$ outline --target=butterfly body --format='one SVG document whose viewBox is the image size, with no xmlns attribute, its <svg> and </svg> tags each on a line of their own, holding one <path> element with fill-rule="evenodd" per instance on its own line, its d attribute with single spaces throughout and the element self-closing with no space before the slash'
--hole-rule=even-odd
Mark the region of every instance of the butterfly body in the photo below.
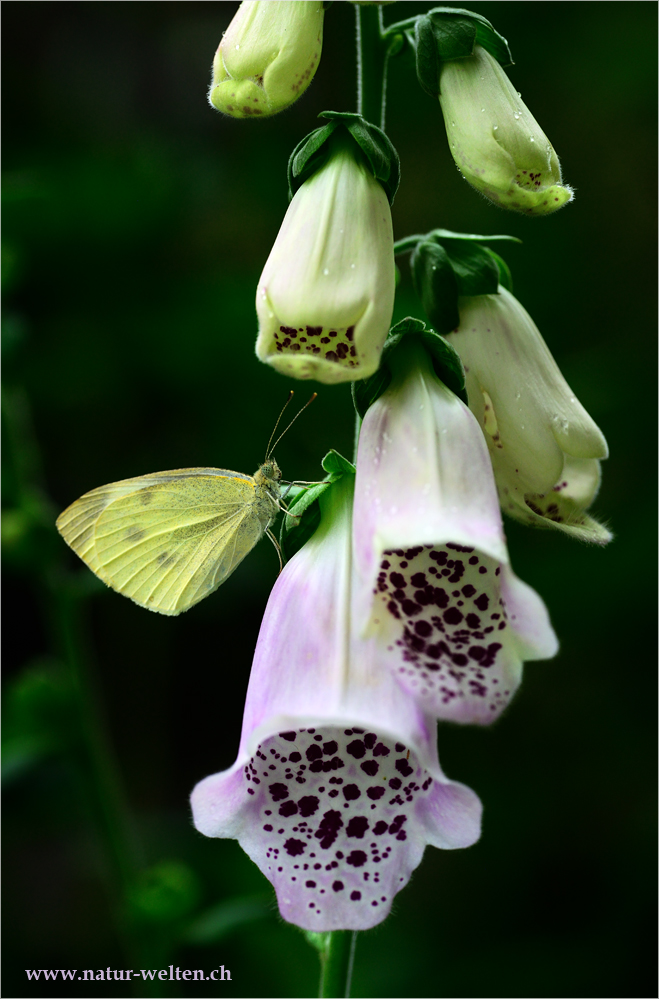
<svg viewBox="0 0 659 999">
<path fill-rule="evenodd" d="M 177 615 L 191 607 L 220 586 L 265 533 L 280 508 L 280 471 L 274 459 L 269 459 L 251 476 L 224 469 L 190 468 L 161 472 L 115 482 L 87 493 L 62 512 L 56 524 L 65 541 L 102 581 L 143 607 L 168 615 Z"/>
</svg>

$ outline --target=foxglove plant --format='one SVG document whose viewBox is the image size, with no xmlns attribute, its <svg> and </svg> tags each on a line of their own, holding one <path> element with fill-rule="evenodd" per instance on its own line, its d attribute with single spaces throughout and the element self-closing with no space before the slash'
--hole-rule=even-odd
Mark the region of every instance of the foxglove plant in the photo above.
<svg viewBox="0 0 659 999">
<path fill-rule="evenodd" d="M 558 646 L 542 600 L 511 571 L 489 456 L 478 423 L 463 402 L 437 378 L 424 344 L 433 340 L 419 335 L 409 321 L 399 326 L 412 328 L 386 359 L 394 374 L 388 388 L 366 412 L 359 440 L 354 523 L 354 548 L 360 583 L 360 617 L 367 622 L 365 633 L 378 636 L 381 659 L 426 712 L 446 720 L 486 724 L 498 717 L 520 684 L 523 660 L 551 658 Z"/>
<path fill-rule="evenodd" d="M 235 838 L 274 885 L 282 917 L 307 930 L 369 929 L 387 917 L 395 895 L 408 881 L 427 844 L 446 850 L 469 846 L 479 838 L 481 805 L 473 791 L 444 777 L 437 758 L 434 722 L 413 699 L 403 695 L 393 674 L 382 668 L 381 641 L 360 638 L 354 604 L 355 584 L 351 546 L 353 476 L 349 471 L 320 496 L 321 521 L 311 540 L 290 560 L 274 587 L 261 626 L 248 689 L 238 758 L 230 770 L 206 778 L 194 789 L 191 800 L 195 826 L 207 836 Z"/>
<path fill-rule="evenodd" d="M 239 752 L 231 769 L 202 779 L 191 794 L 194 824 L 205 836 L 236 838 L 274 886 L 283 917 L 313 934 L 370 928 L 383 920 L 429 844 L 442 849 L 466 848 L 479 838 L 481 805 L 474 791 L 445 777 L 436 754 L 436 719 L 483 725 L 499 717 L 520 683 L 524 661 L 552 657 L 558 646 L 544 603 L 512 572 L 498 504 L 517 519 L 604 544 L 610 536 L 586 511 L 596 492 L 607 442 L 568 388 L 532 320 L 511 294 L 510 271 L 487 243 L 509 237 L 481 237 L 438 229 L 394 243 L 390 208 L 399 183 L 399 159 L 383 128 L 388 59 L 412 46 L 420 85 L 441 102 L 454 159 L 469 182 L 497 204 L 533 215 L 547 214 L 570 200 L 555 153 L 501 69 L 512 62 L 506 41 L 482 15 L 444 6 L 385 28 L 381 12 L 357 3 L 358 112 L 322 112 L 323 124 L 300 141 L 288 163 L 290 206 L 258 283 L 258 358 L 286 376 L 332 384 L 351 381 L 357 416 L 357 471 L 334 452 L 323 462 L 328 478 L 297 495 L 281 530 L 284 552 L 297 548 L 273 588 L 260 631 L 246 701 Z M 196 572 L 217 573 L 227 552 L 245 547 L 244 522 L 254 519 L 264 475 L 271 482 L 269 517 L 287 506 L 274 460 L 252 478 L 219 469 L 184 469 L 171 496 L 144 487 L 126 508 L 119 549 L 130 566 L 145 557 L 138 547 L 155 512 L 175 529 L 160 545 L 151 574 L 175 565 L 173 578 L 184 586 Z M 308 85 L 319 61 L 325 4 L 305 2 L 242 3 L 217 52 L 211 96 L 212 104 L 235 117 L 261 117 L 285 109 Z M 434 331 L 412 318 L 389 330 L 394 307 L 396 251 L 412 250 L 412 277 Z M 349 995 L 349 965 L 343 963 L 340 983 L 322 986 L 321 995 Z M 99 527 L 98 511 L 83 506 L 85 528 L 92 542 Z M 169 547 L 192 538 L 195 550 L 178 560 Z M 199 520 L 199 503 L 211 494 L 214 515 Z"/>
</svg>

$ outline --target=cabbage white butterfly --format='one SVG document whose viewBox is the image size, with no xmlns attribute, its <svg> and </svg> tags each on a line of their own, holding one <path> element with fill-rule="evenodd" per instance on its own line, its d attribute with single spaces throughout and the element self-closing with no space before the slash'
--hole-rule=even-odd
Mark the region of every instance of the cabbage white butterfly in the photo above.
<svg viewBox="0 0 659 999">
<path fill-rule="evenodd" d="M 218 588 L 266 533 L 280 551 L 270 527 L 279 510 L 283 509 L 280 485 L 281 472 L 272 455 L 273 448 L 305 408 L 315 399 L 315 393 L 274 444 L 270 446 L 283 412 L 293 396 L 292 390 L 271 436 L 265 460 L 253 476 L 219 468 L 185 468 L 126 479 L 94 489 L 75 501 L 57 519 L 56 526 L 65 541 L 102 581 L 146 609 L 173 616 L 187 610 Z"/>
</svg>

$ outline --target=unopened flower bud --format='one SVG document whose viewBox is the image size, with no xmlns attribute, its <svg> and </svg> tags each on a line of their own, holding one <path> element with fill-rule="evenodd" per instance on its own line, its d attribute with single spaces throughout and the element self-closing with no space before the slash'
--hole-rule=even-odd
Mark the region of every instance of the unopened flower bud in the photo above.
<svg viewBox="0 0 659 999">
<path fill-rule="evenodd" d="M 472 56 L 445 62 L 442 66 L 440 80 L 440 100 L 452 155 L 460 171 L 470 184 L 499 206 L 529 215 L 545 215 L 557 210 L 573 198 L 573 190 L 563 184 L 559 161 L 551 144 L 523 102 L 498 61 L 482 46 L 476 45 Z"/>
<path fill-rule="evenodd" d="M 273 115 L 283 110 L 295 101 L 308 87 L 318 67 L 321 52 L 324 9 L 322 3 L 303 0 L 296 2 L 281 2 L 277 0 L 243 0 L 216 52 L 213 67 L 213 78 L 209 95 L 210 103 L 219 110 L 237 118 Z"/>
</svg>

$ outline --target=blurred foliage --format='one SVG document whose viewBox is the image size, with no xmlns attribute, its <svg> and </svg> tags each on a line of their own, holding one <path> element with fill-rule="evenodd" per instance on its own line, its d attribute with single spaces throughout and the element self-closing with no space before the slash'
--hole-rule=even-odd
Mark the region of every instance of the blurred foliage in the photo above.
<svg viewBox="0 0 659 999">
<path fill-rule="evenodd" d="M 335 2 L 327 11 L 323 59 L 310 91 L 284 115 L 259 123 L 225 120 L 204 99 L 213 52 L 237 5 L 175 0 L 167 3 L 12 3 L 4 9 L 3 354 L 3 550 L 5 557 L 5 801 L 6 995 L 90 995 L 88 984 L 26 982 L 24 968 L 128 968 L 123 935 L 132 931 L 142 947 L 132 967 L 231 968 L 223 996 L 314 995 L 319 960 L 300 932 L 279 918 L 270 886 L 234 842 L 203 839 L 191 826 L 186 799 L 197 780 L 234 762 L 251 657 L 278 560 L 270 546 L 260 545 L 220 592 L 179 619 L 151 615 L 108 590 L 83 569 L 55 534 L 55 514 L 87 489 L 117 479 L 180 466 L 213 465 L 253 472 L 290 385 L 255 359 L 254 287 L 287 205 L 286 166 L 289 153 L 324 109 L 352 110 L 355 79 L 351 4 Z M 440 726 L 440 754 L 446 773 L 473 786 L 485 803 L 484 838 L 468 852 L 431 850 L 385 924 L 358 939 L 354 996 L 586 996 L 654 994 L 652 869 L 654 858 L 654 622 L 655 487 L 650 429 L 655 427 L 655 5 L 643 3 L 578 4 L 479 2 L 471 5 L 507 37 L 518 61 L 509 74 L 556 147 L 577 200 L 554 217 L 537 220 L 505 215 L 475 194 L 457 174 L 446 143 L 439 107 L 418 88 L 409 52 L 391 63 L 387 129 L 401 156 L 402 180 L 393 211 L 396 238 L 440 226 L 466 232 L 509 232 L 525 245 L 506 249 L 518 296 L 540 326 L 569 382 L 609 438 L 611 451 L 595 513 L 609 521 L 618 538 L 606 551 L 591 550 L 556 535 L 507 524 L 514 567 L 547 601 L 563 647 L 556 661 L 528 666 L 522 691 L 492 731 Z M 276 449 L 285 477 L 315 480 L 329 448 L 352 454 L 353 417 L 349 386 L 320 387 L 317 401 Z M 114 756 L 128 799 L 136 854 L 126 862 L 128 907 L 117 914 L 116 879 L 99 831 L 112 821 L 113 792 L 93 801 L 89 770 Z M 403 259 L 394 321 L 421 312 Z M 215 995 L 211 983 L 159 983 L 156 995 Z M 88 664 L 94 713 L 85 720 L 74 660 Z M 94 982 L 94 995 L 129 995 L 128 983 Z M 403 17 L 426 11 L 428 4 L 406 3 Z M 384 8 L 387 22 L 397 19 L 398 5 Z"/>
</svg>

